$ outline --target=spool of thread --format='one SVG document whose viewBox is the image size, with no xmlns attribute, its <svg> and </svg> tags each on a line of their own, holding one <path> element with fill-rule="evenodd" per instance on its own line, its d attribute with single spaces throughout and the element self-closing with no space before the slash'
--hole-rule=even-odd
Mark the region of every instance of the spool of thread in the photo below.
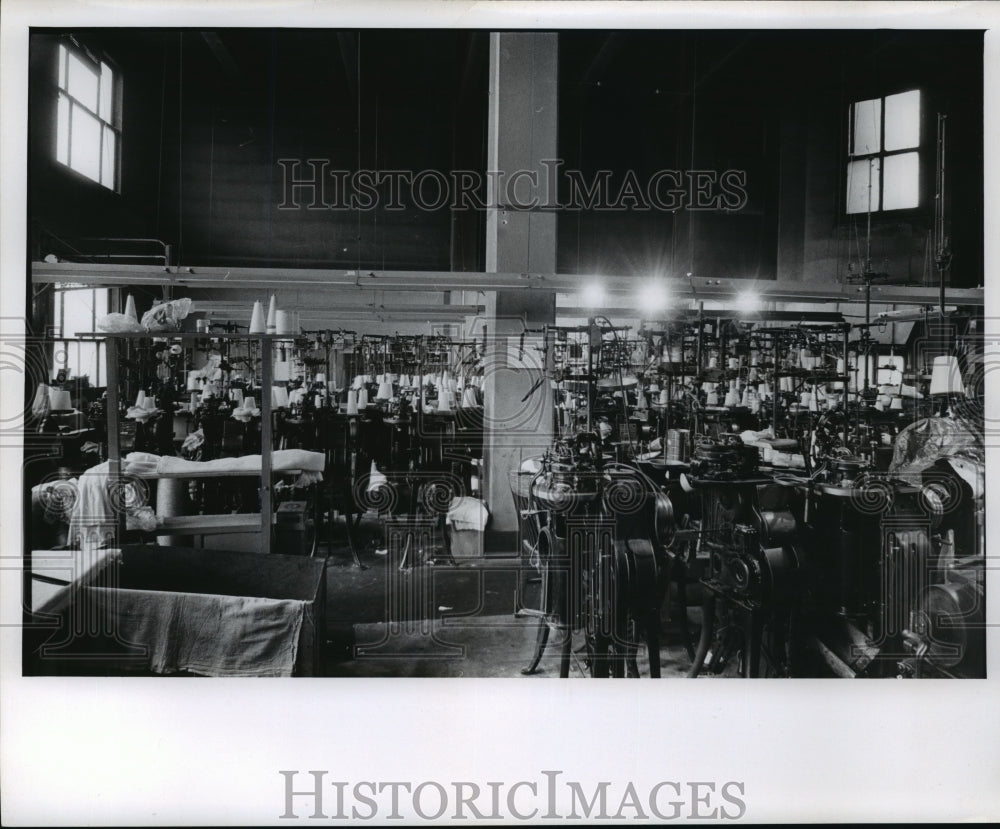
<svg viewBox="0 0 1000 829">
<path fill-rule="evenodd" d="M 154 411 L 156 408 L 156 402 L 154 397 L 147 396 L 144 402 L 143 408 L 147 411 Z"/>
<path fill-rule="evenodd" d="M 249 334 L 261 334 L 266 333 L 266 323 L 261 302 L 256 301 L 253 307 L 249 329 Z"/>
<path fill-rule="evenodd" d="M 659 404 L 664 405 L 668 404 L 669 400 L 669 394 L 668 389 L 662 389 L 659 394 Z"/>
<path fill-rule="evenodd" d="M 728 358 L 728 368 L 731 370 L 738 370 L 740 366 L 740 362 L 738 358 Z"/>
<path fill-rule="evenodd" d="M 326 373 L 317 373 L 314 378 L 314 382 L 318 384 L 326 384 Z"/>
<path fill-rule="evenodd" d="M 708 369 L 716 369 L 718 366 L 718 357 L 709 357 Z"/>
<path fill-rule="evenodd" d="M 718 406 L 718 395 L 716 391 L 712 391 L 707 394 L 706 401 L 706 406 Z"/>
<path fill-rule="evenodd" d="M 145 391 L 139 391 L 136 398 L 135 405 L 136 408 L 145 408 L 146 395 Z M 53 400 L 53 395 L 57 391 L 54 389 L 50 389 L 50 406 Z M 51 408 L 56 408 L 53 404 Z"/>
<path fill-rule="evenodd" d="M 346 413 L 349 415 L 354 415 L 358 414 L 358 396 L 359 392 L 355 389 L 350 389 L 347 393 L 347 406 Z"/>
<path fill-rule="evenodd" d="M 68 411 L 72 410 L 71 395 L 69 391 L 51 388 L 49 390 L 49 405 L 50 411 Z"/>
<path fill-rule="evenodd" d="M 124 316 L 128 317 L 132 321 L 138 323 L 136 308 L 135 302 L 133 296 L 129 294 L 126 301 Z"/>
<path fill-rule="evenodd" d="M 243 399 L 242 407 L 245 411 L 254 412 L 257 408 L 256 402 L 254 396 L 248 396 Z"/>
<path fill-rule="evenodd" d="M 283 386 L 273 386 L 271 398 L 272 407 L 277 408 L 287 408 L 289 404 L 289 397 L 287 388 Z"/>
<path fill-rule="evenodd" d="M 359 409 L 367 407 L 369 403 L 368 392 L 367 388 L 363 387 L 358 390 L 358 405 Z"/>
<path fill-rule="evenodd" d="M 287 361 L 275 361 L 273 368 L 273 380 L 276 382 L 288 382 L 291 378 L 291 364 Z"/>
<path fill-rule="evenodd" d="M 768 384 L 766 382 L 758 384 L 758 394 L 761 400 L 772 397 L 771 392 Z"/>
<path fill-rule="evenodd" d="M 380 383 L 376 395 L 376 400 L 391 400 L 394 396 L 392 383 L 385 380 L 385 376 L 383 374 L 383 379 Z"/>
<path fill-rule="evenodd" d="M 689 430 L 669 429 L 667 433 L 666 459 L 672 461 L 683 462 L 688 460 Z"/>
<path fill-rule="evenodd" d="M 285 311 L 277 310 L 275 317 L 275 333 L 278 335 L 288 335 L 292 333 L 292 322 L 289 312 Z"/>
<path fill-rule="evenodd" d="M 475 408 L 478 404 L 475 389 L 470 386 L 464 389 L 462 399 L 462 408 Z"/>
<path fill-rule="evenodd" d="M 276 329 L 277 323 L 276 295 L 272 294 L 270 298 L 266 321 L 266 328 L 268 333 L 277 333 Z"/>
<path fill-rule="evenodd" d="M 734 407 L 739 405 L 739 394 L 734 390 L 730 390 L 726 396 L 724 405 L 727 407 Z"/>
<path fill-rule="evenodd" d="M 230 390 L 230 400 L 238 404 L 241 404 L 243 400 L 243 393 L 242 389 L 235 388 Z"/>
<path fill-rule="evenodd" d="M 438 411 L 450 411 L 452 399 L 452 392 L 443 388 L 439 390 L 438 399 Z"/>
</svg>

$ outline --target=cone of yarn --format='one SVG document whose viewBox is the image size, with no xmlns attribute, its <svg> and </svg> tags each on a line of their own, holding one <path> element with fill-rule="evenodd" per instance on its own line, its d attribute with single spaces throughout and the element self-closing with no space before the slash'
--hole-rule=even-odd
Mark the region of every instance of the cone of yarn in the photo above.
<svg viewBox="0 0 1000 829">
<path fill-rule="evenodd" d="M 266 333 L 266 324 L 262 305 L 259 300 L 254 303 L 249 330 L 249 334 L 259 334 Z"/>
</svg>

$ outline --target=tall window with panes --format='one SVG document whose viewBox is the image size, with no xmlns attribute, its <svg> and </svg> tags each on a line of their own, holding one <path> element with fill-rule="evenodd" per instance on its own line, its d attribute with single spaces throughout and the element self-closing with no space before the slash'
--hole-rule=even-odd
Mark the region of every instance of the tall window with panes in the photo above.
<svg viewBox="0 0 1000 829">
<path fill-rule="evenodd" d="M 846 208 L 848 214 L 870 213 L 920 207 L 920 191 L 921 94 L 918 89 L 878 98 L 859 101 L 852 104 L 849 111 L 848 137 L 849 157 L 847 164 Z"/>
<path fill-rule="evenodd" d="M 119 75 L 108 62 L 91 54 L 71 41 L 65 41 L 58 46 L 58 80 L 56 161 L 113 191 L 120 191 L 121 115 L 122 82 Z"/>
</svg>

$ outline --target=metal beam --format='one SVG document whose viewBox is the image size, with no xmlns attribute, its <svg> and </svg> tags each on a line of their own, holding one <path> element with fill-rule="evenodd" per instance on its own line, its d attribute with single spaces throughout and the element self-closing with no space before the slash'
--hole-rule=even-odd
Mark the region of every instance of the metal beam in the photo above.
<svg viewBox="0 0 1000 829">
<path fill-rule="evenodd" d="M 642 306 L 633 296 L 643 279 L 639 276 L 597 276 L 588 274 L 520 273 L 507 272 L 391 271 L 277 268 L 167 267 L 163 266 L 33 262 L 32 281 L 37 284 L 71 282 L 139 287 L 167 285 L 180 289 L 212 288 L 239 291 L 263 288 L 280 290 L 302 288 L 318 291 L 342 291 L 349 289 L 400 291 L 487 291 L 511 289 L 544 293 L 574 293 L 589 283 L 599 281 L 609 297 L 608 308 L 636 309 Z M 815 302 L 855 302 L 863 298 L 864 287 L 833 282 L 822 284 L 781 281 L 754 282 L 746 279 L 662 278 L 661 285 L 675 297 L 690 299 L 728 299 L 751 288 L 764 301 Z M 884 286 L 872 287 L 872 301 L 881 304 L 938 305 L 939 298 L 937 286 Z M 984 289 L 947 288 L 948 305 L 984 306 Z"/>
</svg>

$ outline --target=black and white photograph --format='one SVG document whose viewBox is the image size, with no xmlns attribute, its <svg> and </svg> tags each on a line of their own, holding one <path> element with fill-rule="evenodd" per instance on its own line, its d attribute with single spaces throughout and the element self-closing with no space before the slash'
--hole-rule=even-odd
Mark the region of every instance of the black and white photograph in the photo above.
<svg viewBox="0 0 1000 829">
<path fill-rule="evenodd" d="M 4 792 L 15 805 L 11 825 L 337 822 L 907 821 L 996 819 L 995 626 L 991 507 L 1000 337 L 992 288 L 997 81 L 996 4 L 776 4 L 675 3 L 489 3 L 385 4 L 211 4 L 181 9 L 162 4 L 58 4 L 43 12 L 15 1 L 4 30 L 2 413 Z M 41 803 L 66 785 L 77 799 Z"/>
</svg>

